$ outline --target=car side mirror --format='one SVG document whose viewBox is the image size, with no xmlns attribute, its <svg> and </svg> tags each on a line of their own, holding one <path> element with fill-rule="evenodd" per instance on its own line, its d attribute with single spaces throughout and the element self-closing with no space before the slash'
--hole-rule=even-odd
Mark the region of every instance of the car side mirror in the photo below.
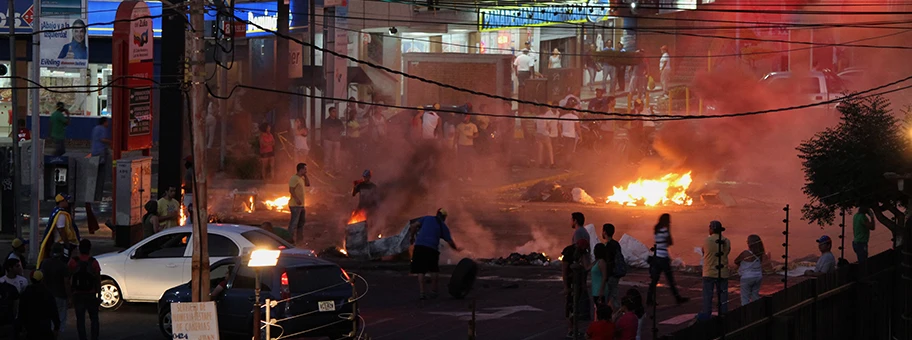
<svg viewBox="0 0 912 340">
<path fill-rule="evenodd" d="M 137 254 L 138 252 L 139 251 L 135 250 L 130 254 L 129 258 L 132 259 L 136 259 L 138 258 Z"/>
</svg>

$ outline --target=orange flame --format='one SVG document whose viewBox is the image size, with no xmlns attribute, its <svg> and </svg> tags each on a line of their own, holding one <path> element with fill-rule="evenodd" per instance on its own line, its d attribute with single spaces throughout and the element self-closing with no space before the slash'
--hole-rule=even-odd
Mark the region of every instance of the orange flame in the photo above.
<svg viewBox="0 0 912 340">
<path fill-rule="evenodd" d="M 248 204 L 245 204 L 245 209 L 247 213 L 251 213 L 255 210 L 254 197 L 249 195 Z"/>
<path fill-rule="evenodd" d="M 180 205 L 179 218 L 179 226 L 183 226 L 186 225 L 187 217 L 186 207 L 182 204 Z M 183 197 L 184 193 L 185 195 L 185 190 L 181 188 L 181 196 Z"/>
<path fill-rule="evenodd" d="M 684 174 L 670 173 L 658 179 L 643 179 L 641 178 L 634 182 L 629 183 L 626 188 L 614 187 L 614 194 L 606 199 L 606 203 L 615 203 L 626 206 L 643 206 L 692 205 L 693 199 L 686 194 L 686 192 L 692 182 L 691 171 Z"/>
<path fill-rule="evenodd" d="M 277 198 L 273 200 L 267 200 L 263 201 L 264 205 L 271 210 L 278 211 L 282 211 L 289 212 L 288 205 L 290 200 L 290 196 L 283 196 Z"/>
<path fill-rule="evenodd" d="M 348 224 L 354 224 L 366 221 L 367 217 L 366 215 L 366 211 L 362 209 L 355 209 L 351 214 L 351 216 L 347 223 Z"/>
</svg>

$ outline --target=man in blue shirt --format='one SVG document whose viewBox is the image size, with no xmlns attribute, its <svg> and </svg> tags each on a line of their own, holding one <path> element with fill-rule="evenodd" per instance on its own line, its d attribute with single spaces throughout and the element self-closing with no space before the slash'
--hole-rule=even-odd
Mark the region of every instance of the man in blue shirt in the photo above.
<svg viewBox="0 0 912 340">
<path fill-rule="evenodd" d="M 459 250 L 452 238 L 449 229 L 445 223 L 447 212 L 443 209 L 438 209 L 436 216 L 424 216 L 412 222 L 410 226 L 410 237 L 414 246 L 410 267 L 411 273 L 418 275 L 419 285 L 420 299 L 434 298 L 438 296 L 439 250 L 439 240 L 442 239 L 448 243 L 453 250 Z M 424 278 L 427 273 L 431 273 L 432 279 L 432 290 L 430 294 L 425 294 L 425 287 Z"/>
<path fill-rule="evenodd" d="M 109 121 L 107 117 L 99 117 L 97 126 L 93 128 L 91 135 L 91 157 L 99 157 L 98 170 L 98 177 L 96 181 L 96 186 L 95 197 L 99 201 L 102 196 L 105 181 L 109 176 L 110 163 L 111 159 L 109 151 L 108 151 L 111 144 L 111 140 L 109 126 Z"/>
</svg>

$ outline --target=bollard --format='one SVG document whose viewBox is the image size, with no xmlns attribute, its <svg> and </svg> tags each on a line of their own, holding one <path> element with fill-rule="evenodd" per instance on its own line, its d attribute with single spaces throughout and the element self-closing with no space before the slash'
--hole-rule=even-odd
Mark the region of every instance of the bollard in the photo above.
<svg viewBox="0 0 912 340">
<path fill-rule="evenodd" d="M 468 339 L 471 340 L 475 340 L 476 338 L 476 301 L 473 299 L 470 305 L 471 313 L 471 318 L 469 322 L 468 335 Z"/>
<path fill-rule="evenodd" d="M 785 253 L 781 256 L 784 260 L 784 264 L 783 268 L 784 274 L 782 281 L 784 284 L 784 289 L 788 289 L 788 251 L 789 245 L 788 241 L 789 237 L 789 213 L 790 209 L 788 204 L 782 209 L 785 213 L 785 219 L 782 220 L 785 225 L 785 230 L 782 232 L 785 237 L 785 241 L 782 245 L 785 249 Z"/>
<path fill-rule="evenodd" d="M 685 115 L 690 115 L 690 92 L 689 87 L 685 87 Z M 670 95 L 669 98 L 670 100 Z"/>
</svg>

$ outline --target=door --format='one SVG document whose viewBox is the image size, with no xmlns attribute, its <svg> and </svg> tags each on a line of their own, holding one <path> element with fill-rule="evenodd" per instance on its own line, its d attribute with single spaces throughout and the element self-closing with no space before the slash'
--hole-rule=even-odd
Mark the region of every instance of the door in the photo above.
<svg viewBox="0 0 912 340">
<path fill-rule="evenodd" d="M 803 78 L 799 78 L 798 85 L 799 94 L 804 98 L 802 105 L 822 102 L 828 100 L 827 95 L 824 91 L 825 87 L 824 79 L 821 77 L 807 77 Z"/>
<path fill-rule="evenodd" d="M 184 283 L 189 280 L 190 260 L 186 255 L 190 233 L 185 231 L 180 233 L 169 233 L 155 237 L 139 247 L 131 254 L 125 265 L 124 282 L 120 283 L 129 300 L 157 301 L 166 290 Z"/>
<path fill-rule="evenodd" d="M 236 266 L 236 272 L 232 277 L 224 294 L 218 303 L 219 329 L 225 332 L 244 334 L 248 334 L 252 328 L 252 313 L 254 301 L 256 284 L 256 274 L 251 268 L 244 266 Z M 260 300 L 264 301 L 271 291 L 270 280 L 266 279 L 269 275 L 263 274 L 260 281 Z"/>
</svg>

